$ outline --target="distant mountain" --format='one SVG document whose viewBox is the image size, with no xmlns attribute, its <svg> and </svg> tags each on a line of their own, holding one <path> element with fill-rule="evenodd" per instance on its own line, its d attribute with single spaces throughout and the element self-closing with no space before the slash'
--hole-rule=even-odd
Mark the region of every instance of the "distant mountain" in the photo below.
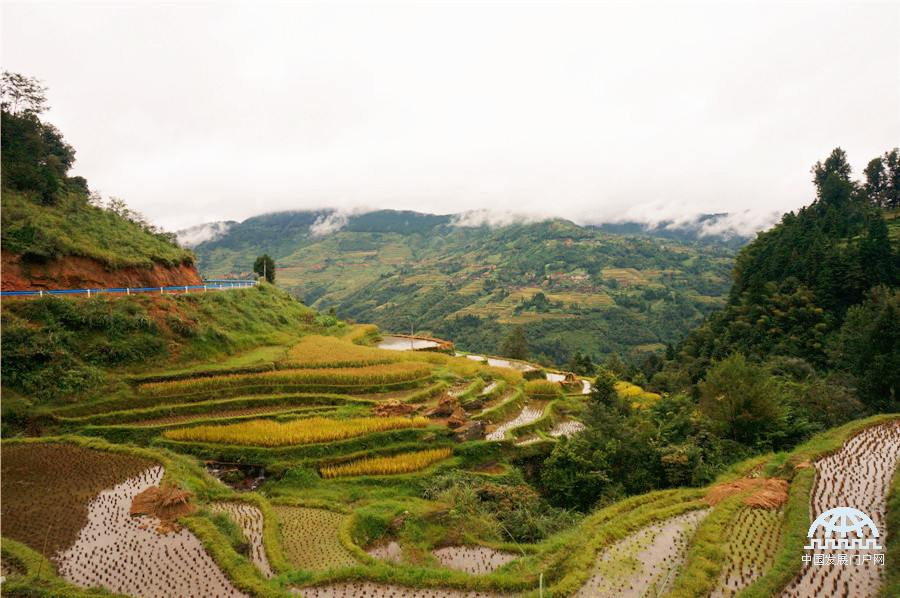
<svg viewBox="0 0 900 598">
<path fill-rule="evenodd" d="M 422 332 L 444 337 L 469 350 L 496 354 L 503 339 L 518 324 L 525 328 L 534 354 L 564 365 L 577 349 L 600 359 L 613 352 L 626 355 L 660 350 L 700 323 L 708 312 L 723 304 L 731 283 L 728 273 L 734 256 L 733 240 L 702 236 L 698 240 L 615 234 L 581 226 L 562 219 L 514 223 L 503 226 L 463 226 L 480 222 L 476 218 L 384 210 L 360 214 L 326 210 L 272 213 L 251 218 L 230 227 L 224 234 L 194 247 L 203 274 L 215 278 L 249 272 L 256 257 L 266 252 L 277 261 L 276 283 L 321 311 L 334 307 L 339 316 L 377 324 L 386 331 L 408 331 L 410 324 Z"/>
<path fill-rule="evenodd" d="M 665 220 L 655 223 L 628 221 L 587 225 L 590 229 L 619 234 L 636 235 L 682 240 L 710 240 L 726 244 L 735 248 L 745 245 L 755 237 L 756 228 L 762 230 L 770 228 L 779 218 L 781 214 L 774 213 L 747 223 L 743 214 L 724 214 L 702 214 L 686 220 Z"/>
</svg>

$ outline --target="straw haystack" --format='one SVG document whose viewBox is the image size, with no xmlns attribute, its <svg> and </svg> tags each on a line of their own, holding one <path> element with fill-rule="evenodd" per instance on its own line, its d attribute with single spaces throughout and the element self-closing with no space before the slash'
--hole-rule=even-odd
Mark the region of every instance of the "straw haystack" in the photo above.
<svg viewBox="0 0 900 598">
<path fill-rule="evenodd" d="M 189 501 L 194 493 L 180 489 L 175 483 L 161 487 L 151 486 L 134 497 L 130 510 L 130 516 L 148 516 L 155 517 L 161 521 L 156 527 L 158 532 L 164 534 L 170 531 L 176 531 L 181 528 L 173 521 L 178 517 L 194 511 L 197 507 Z"/>
<path fill-rule="evenodd" d="M 726 482 L 718 485 L 709 492 L 704 501 L 713 506 L 731 497 L 753 490 L 743 501 L 746 505 L 760 508 L 775 509 L 781 506 L 788 498 L 789 483 L 785 480 L 776 478 L 741 478 L 731 482 Z"/>
</svg>

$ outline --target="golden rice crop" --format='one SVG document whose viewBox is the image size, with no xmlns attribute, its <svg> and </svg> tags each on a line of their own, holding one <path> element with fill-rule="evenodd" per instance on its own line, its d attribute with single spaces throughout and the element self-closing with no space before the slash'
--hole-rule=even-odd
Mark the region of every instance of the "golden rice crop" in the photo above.
<svg viewBox="0 0 900 598">
<path fill-rule="evenodd" d="M 535 395 L 556 395 L 561 394 L 561 387 L 558 383 L 543 379 L 539 379 L 528 381 L 525 386 L 525 390 L 526 394 Z"/>
<path fill-rule="evenodd" d="M 431 368 L 428 364 L 417 362 L 398 362 L 355 368 L 326 368 L 282 370 L 248 374 L 237 374 L 141 384 L 138 388 L 139 395 L 161 396 L 250 385 L 259 386 L 299 385 L 347 386 L 395 383 L 414 380 L 428 376 Z"/>
<path fill-rule="evenodd" d="M 449 448 L 436 448 L 410 453 L 405 453 L 389 457 L 379 457 L 366 459 L 335 466 L 321 468 L 321 476 L 326 479 L 341 477 L 367 475 L 394 475 L 419 471 L 440 460 L 447 458 L 452 455 L 453 450 Z"/>
<path fill-rule="evenodd" d="M 300 343 L 291 347 L 288 353 L 289 360 L 307 366 L 318 366 L 339 367 L 348 366 L 357 367 L 401 361 L 405 361 L 404 356 L 399 352 L 352 344 L 336 338 L 318 335 L 310 335 L 302 339 Z"/>
<path fill-rule="evenodd" d="M 431 422 L 426 418 L 418 416 L 413 418 L 403 417 L 370 417 L 341 420 L 316 417 L 283 423 L 266 420 L 255 420 L 220 426 L 207 425 L 176 429 L 164 432 L 163 436 L 169 439 L 192 442 L 206 442 L 231 445 L 273 447 L 319 443 L 346 439 L 384 431 L 413 428 L 424 428 Z"/>
</svg>

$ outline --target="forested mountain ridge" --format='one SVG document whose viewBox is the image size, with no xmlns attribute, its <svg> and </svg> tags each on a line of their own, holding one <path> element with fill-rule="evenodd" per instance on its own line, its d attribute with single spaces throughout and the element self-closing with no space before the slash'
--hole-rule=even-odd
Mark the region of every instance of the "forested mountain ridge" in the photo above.
<svg viewBox="0 0 900 598">
<path fill-rule="evenodd" d="M 249 271 L 255 257 L 266 252 L 277 261 L 277 283 L 319 310 L 335 308 L 339 316 L 377 324 L 384 330 L 398 332 L 413 329 L 448 339 L 469 350 L 495 353 L 514 326 L 524 326 L 533 357 L 564 364 L 579 350 L 599 360 L 611 353 L 633 356 L 648 351 L 659 351 L 694 327 L 714 308 L 723 304 L 730 284 L 728 273 L 735 250 L 713 238 L 696 241 L 629 236 L 597 231 L 563 220 L 511 224 L 498 227 L 457 225 L 453 216 L 385 210 L 346 217 L 332 211 L 275 213 L 252 218 L 231 227 L 224 235 L 195 247 L 201 270 L 210 278 Z"/>
<path fill-rule="evenodd" d="M 784 215 L 780 223 L 738 252 L 733 273 L 734 283 L 724 309 L 711 315 L 706 323 L 689 334 L 669 361 L 655 366 L 662 370 L 653 377 L 651 385 L 661 390 L 672 390 L 703 377 L 711 363 L 739 353 L 756 360 L 785 358 L 804 362 L 804 367 L 824 373 L 845 373 L 852 377 L 846 384 L 855 384 L 862 400 L 874 409 L 897 404 L 900 384 L 900 184 L 897 148 L 870 162 L 863 183 L 853 182 L 844 152 L 838 147 L 825 162 L 813 166 L 816 199 L 808 207 Z"/>
</svg>

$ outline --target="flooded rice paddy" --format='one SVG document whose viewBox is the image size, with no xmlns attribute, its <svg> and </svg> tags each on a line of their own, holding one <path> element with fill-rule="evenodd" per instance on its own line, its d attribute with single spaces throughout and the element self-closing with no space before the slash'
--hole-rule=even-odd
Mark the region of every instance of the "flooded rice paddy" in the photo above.
<svg viewBox="0 0 900 598">
<path fill-rule="evenodd" d="M 744 507 L 728 532 L 730 537 L 726 550 L 727 560 L 718 585 L 710 598 L 731 598 L 764 574 L 771 567 L 778 544 L 783 512 L 757 508 Z"/>
<path fill-rule="evenodd" d="M 133 498 L 148 487 L 159 484 L 163 474 L 162 467 L 144 459 L 83 448 L 68 444 L 35 443 L 6 445 L 3 449 L 2 519 L 4 536 L 17 540 L 40 553 L 46 537 L 46 556 L 51 559 L 62 577 L 81 587 L 102 586 L 112 591 L 150 598 L 177 596 L 188 598 L 238 597 L 244 595 L 235 588 L 206 552 L 199 540 L 187 530 L 160 536 L 154 528 L 155 519 L 147 517 L 134 518 L 129 515 Z"/>
<path fill-rule="evenodd" d="M 311 571 L 322 571 L 327 569 L 358 564 L 357 560 L 341 543 L 339 537 L 339 529 L 346 515 L 322 509 L 280 505 L 273 505 L 273 510 L 281 525 L 282 544 L 289 561 L 296 567 Z"/>
<path fill-rule="evenodd" d="M 301 594 L 307 598 L 460 598 L 500 598 L 506 595 L 484 591 L 472 591 L 437 588 L 411 588 L 393 585 L 386 585 L 369 582 L 346 582 L 315 587 L 293 588 L 293 592 Z"/>
<path fill-rule="evenodd" d="M 517 555 L 481 546 L 449 546 L 432 551 L 432 553 L 443 566 L 475 575 L 489 573 L 511 561 L 517 558 Z"/>
<path fill-rule="evenodd" d="M 398 563 L 402 562 L 403 555 L 402 553 L 402 549 L 399 543 L 395 541 L 389 541 L 391 542 L 376 545 L 366 549 L 366 553 L 375 558 L 382 560 Z"/>
<path fill-rule="evenodd" d="M 174 596 L 205 598 L 246 596 L 235 588 L 207 553 L 198 539 L 186 529 L 164 535 L 157 533 L 147 517 L 133 518 L 128 512 L 134 497 L 149 486 L 159 484 L 163 474 L 162 467 L 156 466 L 110 489 L 102 491 L 89 505 L 88 523 L 79 533 L 74 545 L 56 555 L 60 575 L 80 587 L 102 586 L 115 592 L 148 598 L 165 598 Z"/>
<path fill-rule="evenodd" d="M 879 530 L 885 530 L 886 497 L 900 457 L 900 426 L 897 421 L 868 428 L 847 441 L 840 450 L 816 462 L 816 477 L 810 503 L 812 519 L 833 508 L 847 506 L 857 509 L 869 516 Z M 799 576 L 784 592 L 781 596 L 794 598 L 825 595 L 842 596 L 875 596 L 881 586 L 884 566 L 873 564 L 870 556 L 874 553 L 884 554 L 884 550 L 856 549 L 853 554 L 861 556 L 870 555 L 869 561 L 857 565 L 858 559 L 853 558 L 849 564 L 826 566 L 804 563 Z M 814 538 L 821 542 L 826 536 L 826 526 L 818 526 Z M 839 551 L 818 548 L 805 552 L 831 554 Z M 879 546 L 884 546 L 884 535 L 882 534 Z"/>
<path fill-rule="evenodd" d="M 564 436 L 571 436 L 578 432 L 585 430 L 586 426 L 580 421 L 569 419 L 562 419 L 555 423 L 549 434 L 555 437 Z"/>
<path fill-rule="evenodd" d="M 0 497 L 0 516 L 4 536 L 21 542 L 37 552 L 41 552 L 46 538 L 46 556 L 51 557 L 58 551 L 69 548 L 75 541 L 79 532 L 88 522 L 89 504 L 102 491 L 113 487 L 155 465 L 153 462 L 134 457 L 87 449 L 72 444 L 31 443 L 27 444 L 4 444 L 2 451 L 2 481 Z"/>
<path fill-rule="evenodd" d="M 438 343 L 434 341 L 416 338 L 412 339 L 406 337 L 402 337 L 387 335 L 383 335 L 383 341 L 376 346 L 381 349 L 394 350 L 413 350 L 439 347 Z"/>
<path fill-rule="evenodd" d="M 486 440 L 503 440 L 507 431 L 512 429 L 532 422 L 540 418 L 547 403 L 546 401 L 533 401 L 525 406 L 519 411 L 499 424 L 495 430 L 486 436 Z"/>
<path fill-rule="evenodd" d="M 710 510 L 692 511 L 646 527 L 609 548 L 598 557 L 593 574 L 588 581 L 574 596 L 581 598 L 634 598 L 647 595 L 647 589 L 654 585 L 657 593 L 649 595 L 663 595 L 673 587 L 678 566 L 683 566 L 686 559 L 688 543 L 696 528 Z"/>
<path fill-rule="evenodd" d="M 252 504 L 230 501 L 232 502 L 221 502 L 210 505 L 210 511 L 227 513 L 241 528 L 245 538 L 250 546 L 250 559 L 259 569 L 266 578 L 274 577 L 274 573 L 267 557 L 263 543 L 263 515 L 259 508 Z"/>
</svg>

